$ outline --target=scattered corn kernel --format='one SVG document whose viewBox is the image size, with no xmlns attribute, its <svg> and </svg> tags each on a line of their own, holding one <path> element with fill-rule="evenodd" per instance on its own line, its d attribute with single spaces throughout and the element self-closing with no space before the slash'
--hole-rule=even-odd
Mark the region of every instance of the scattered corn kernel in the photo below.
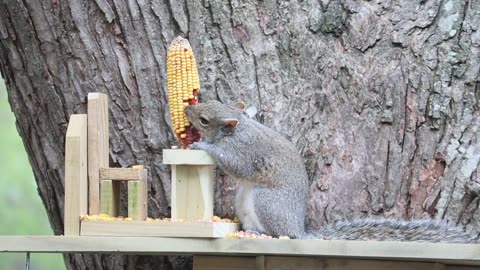
<svg viewBox="0 0 480 270">
<path fill-rule="evenodd" d="M 143 169 L 144 168 L 143 165 L 134 165 L 133 164 L 132 169 L 139 170 Z"/>
<path fill-rule="evenodd" d="M 84 215 L 80 216 L 80 221 L 131 221 L 134 219 L 127 217 L 120 216 L 114 217 L 110 216 L 107 214 L 99 214 L 97 215 Z M 221 218 L 218 216 L 214 216 L 211 218 L 201 218 L 190 220 L 190 222 L 213 222 L 234 223 L 240 223 L 228 218 Z M 148 217 L 144 220 L 147 222 L 172 222 L 171 218 L 163 217 L 165 218 L 154 218 Z M 178 219 L 174 222 L 184 222 L 184 219 Z M 238 217 L 236 219 L 238 222 Z"/>
<path fill-rule="evenodd" d="M 245 239 L 243 238 L 250 239 L 274 239 L 273 237 L 268 235 L 262 234 L 258 234 L 250 232 L 242 231 L 238 231 L 234 233 L 229 233 L 225 236 L 228 238 Z"/>
</svg>

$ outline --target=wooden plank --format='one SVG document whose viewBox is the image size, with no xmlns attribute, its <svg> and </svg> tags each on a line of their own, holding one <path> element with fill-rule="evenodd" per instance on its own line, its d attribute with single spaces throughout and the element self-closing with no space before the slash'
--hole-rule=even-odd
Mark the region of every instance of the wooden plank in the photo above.
<svg viewBox="0 0 480 270">
<path fill-rule="evenodd" d="M 472 266 L 456 265 L 446 265 L 448 266 L 444 269 L 450 270 L 478 270 L 478 267 L 476 266 Z M 439 268 L 438 270 L 443 270 L 443 269 Z M 435 270 L 437 270 L 436 268 Z"/>
<path fill-rule="evenodd" d="M 97 93 L 88 93 L 88 161 L 89 195 L 89 215 L 99 214 L 100 208 L 100 195 L 99 168 L 105 167 L 109 167 L 109 142 L 108 109 L 108 98 L 105 94 Z"/>
<path fill-rule="evenodd" d="M 206 152 L 202 150 L 177 149 L 176 149 L 163 149 L 163 164 L 180 165 L 214 165 L 216 164 L 213 158 Z"/>
<path fill-rule="evenodd" d="M 173 220 L 191 220 L 201 218 L 211 218 L 213 215 L 213 170 L 212 166 L 172 165 L 172 180 L 171 215 Z"/>
<path fill-rule="evenodd" d="M 80 216 L 87 214 L 88 208 L 88 190 L 87 167 L 87 115 L 74 115 L 70 116 L 70 121 L 67 129 L 65 147 L 65 193 L 64 216 L 64 235 L 72 236 L 80 234 Z"/>
<path fill-rule="evenodd" d="M 128 181 L 128 216 L 135 220 L 146 220 L 148 212 L 147 201 L 148 197 L 147 188 L 147 170 L 143 168 L 140 172 L 140 180 L 136 181 Z"/>
<path fill-rule="evenodd" d="M 366 270 L 377 269 L 400 270 L 408 269 L 411 270 L 437 270 L 438 263 L 426 262 L 410 262 L 363 260 L 353 259 L 329 259 L 314 257 L 291 257 L 267 256 L 265 259 L 265 270 L 289 270 L 293 269 L 312 270 L 318 270 L 320 265 L 322 270 Z"/>
<path fill-rule="evenodd" d="M 0 252 L 18 252 L 89 253 L 151 254 L 162 255 L 215 255 L 238 256 L 255 256 L 259 255 L 272 256 L 319 256 L 340 259 L 396 260 L 403 261 L 419 261 L 436 262 L 455 265 L 480 265 L 480 244 L 420 243 L 414 242 L 392 242 L 372 241 L 308 240 L 224 239 L 180 238 L 145 237 L 111 237 L 107 236 L 95 237 L 83 236 L 79 237 L 57 236 L 0 236 Z"/>
<path fill-rule="evenodd" d="M 201 207 L 203 210 L 202 214 L 202 218 L 209 218 L 213 216 L 214 194 L 214 175 L 213 166 L 199 166 L 197 167 L 199 186 L 200 184 L 200 193 L 201 199 L 200 201 L 204 203 Z M 198 192 L 197 190 L 193 192 Z"/>
<path fill-rule="evenodd" d="M 215 238 L 224 237 L 230 232 L 236 232 L 239 228 L 239 224 L 231 223 L 207 222 L 181 222 L 135 221 L 81 221 L 81 236 L 138 236 L 161 237 L 168 237 Z"/>
<path fill-rule="evenodd" d="M 112 188 L 113 190 L 112 180 L 100 180 L 100 213 L 105 214 L 107 214 L 111 216 L 115 216 L 118 212 L 118 208 L 119 206 L 115 204 L 112 203 L 119 200 L 111 197 L 114 196 L 119 193 L 113 192 Z"/>
<path fill-rule="evenodd" d="M 255 257 L 243 257 L 237 256 L 239 257 L 221 256 L 193 256 L 193 270 L 222 270 L 226 269 L 233 270 L 256 270 L 256 261 Z"/>
<path fill-rule="evenodd" d="M 122 180 L 126 181 L 131 180 L 139 180 L 141 176 L 141 170 L 137 169 L 129 168 L 100 168 L 100 180 Z"/>
</svg>

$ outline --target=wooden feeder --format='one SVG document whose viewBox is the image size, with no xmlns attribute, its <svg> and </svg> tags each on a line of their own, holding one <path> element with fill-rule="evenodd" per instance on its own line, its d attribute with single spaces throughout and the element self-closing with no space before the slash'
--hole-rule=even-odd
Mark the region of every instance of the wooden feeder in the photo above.
<svg viewBox="0 0 480 270">
<path fill-rule="evenodd" d="M 239 223 L 214 222 L 193 222 L 194 219 L 211 219 L 213 215 L 213 171 L 214 161 L 206 152 L 198 150 L 164 150 L 164 163 L 172 165 L 172 221 L 158 221 L 146 220 L 148 212 L 147 202 L 148 196 L 148 171 L 141 166 L 136 166 L 132 168 L 108 168 L 109 151 L 108 110 L 108 100 L 106 95 L 98 93 L 88 93 L 88 115 L 82 114 L 71 115 L 66 138 L 65 175 L 65 228 L 64 235 L 69 236 L 151 236 L 174 237 L 194 237 L 211 238 L 224 237 L 227 233 L 239 230 Z M 120 181 L 128 181 L 128 214 L 129 220 L 80 220 L 80 216 L 106 214 L 113 217 L 118 216 L 120 188 Z"/>
</svg>

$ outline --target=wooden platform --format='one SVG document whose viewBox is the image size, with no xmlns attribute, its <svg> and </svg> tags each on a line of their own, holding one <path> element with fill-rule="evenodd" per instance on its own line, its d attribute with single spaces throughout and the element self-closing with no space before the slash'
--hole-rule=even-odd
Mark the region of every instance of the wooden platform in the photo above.
<svg viewBox="0 0 480 270">
<path fill-rule="evenodd" d="M 252 239 L 206 239 L 135 237 L 91 237 L 87 236 L 77 237 L 53 236 L 0 236 L 0 252 L 31 252 L 54 253 L 112 253 L 135 254 L 180 255 L 248 256 L 296 256 L 309 257 L 314 256 L 326 258 L 347 259 L 357 259 L 403 261 L 430 262 L 459 265 L 480 265 L 480 245 L 467 244 L 395 242 L 367 241 L 334 241 L 312 240 L 274 240 Z"/>
<path fill-rule="evenodd" d="M 216 238 L 225 237 L 228 233 L 237 231 L 240 227 L 238 223 L 206 222 L 160 222 L 154 221 L 150 222 L 144 221 L 82 221 L 81 223 L 80 236 L 140 236 L 163 237 L 180 237 L 203 238 Z"/>
</svg>

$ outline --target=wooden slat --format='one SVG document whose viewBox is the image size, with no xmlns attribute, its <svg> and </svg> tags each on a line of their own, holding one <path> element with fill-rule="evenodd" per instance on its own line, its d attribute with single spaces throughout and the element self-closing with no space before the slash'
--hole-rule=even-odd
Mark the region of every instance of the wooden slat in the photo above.
<svg viewBox="0 0 480 270">
<path fill-rule="evenodd" d="M 100 208 L 100 195 L 99 168 L 105 167 L 109 167 L 109 142 L 108 109 L 108 98 L 105 94 L 97 93 L 89 93 L 88 96 L 88 166 L 89 188 L 89 215 L 99 214 Z M 114 195 L 112 198 L 116 198 Z"/>
<path fill-rule="evenodd" d="M 256 265 L 256 261 L 255 257 L 243 257 L 237 256 L 239 257 L 219 256 L 193 256 L 193 270 L 222 270 L 226 269 L 233 270 L 255 270 L 257 269 Z"/>
<path fill-rule="evenodd" d="M 171 165 L 172 176 L 171 215 L 173 220 L 191 220 L 199 218 L 211 218 L 213 215 L 213 167 L 210 166 Z"/>
<path fill-rule="evenodd" d="M 226 239 L 140 237 L 111 237 L 107 236 L 95 237 L 84 236 L 78 237 L 48 236 L 0 236 L 0 252 L 52 252 L 67 253 L 84 252 L 107 253 L 140 254 L 175 255 L 214 255 L 237 256 L 255 256 L 259 255 L 272 256 L 319 256 L 326 257 L 378 260 L 423 261 L 435 262 L 458 265 L 480 265 L 480 244 L 417 243 L 413 242 L 352 241 L 298 240 Z"/>
<path fill-rule="evenodd" d="M 71 115 L 66 135 L 65 150 L 65 193 L 64 216 L 64 235 L 75 236 L 80 234 L 80 215 L 87 215 L 88 207 L 88 194 L 87 163 L 87 116 L 83 114 L 79 115 Z"/>
<path fill-rule="evenodd" d="M 112 198 L 112 196 L 114 196 L 119 193 L 118 192 L 114 192 L 113 189 L 114 185 L 112 185 L 112 180 L 100 180 L 100 213 L 105 214 L 107 214 L 111 216 L 115 216 L 118 212 L 118 208 L 119 206 L 115 204 L 112 203 L 119 200 L 116 198 Z"/>
<path fill-rule="evenodd" d="M 192 222 L 157 222 L 153 221 L 149 222 L 145 221 L 81 221 L 81 236 L 134 236 L 167 237 L 218 238 L 225 237 L 227 233 L 236 231 L 240 228 L 238 224 L 230 223 L 206 222 L 208 223 Z"/>
<path fill-rule="evenodd" d="M 163 164 L 180 165 L 215 165 L 215 162 L 212 157 L 202 150 L 175 149 L 163 149 Z"/>
<path fill-rule="evenodd" d="M 148 212 L 147 201 L 148 197 L 147 188 L 147 170 L 143 168 L 140 172 L 140 180 L 134 181 L 128 181 L 128 216 L 135 220 L 145 220 L 147 216 Z"/>
<path fill-rule="evenodd" d="M 141 176 L 141 174 L 140 176 L 142 170 L 129 168 L 100 168 L 100 179 L 103 180 L 139 180 Z"/>
</svg>

